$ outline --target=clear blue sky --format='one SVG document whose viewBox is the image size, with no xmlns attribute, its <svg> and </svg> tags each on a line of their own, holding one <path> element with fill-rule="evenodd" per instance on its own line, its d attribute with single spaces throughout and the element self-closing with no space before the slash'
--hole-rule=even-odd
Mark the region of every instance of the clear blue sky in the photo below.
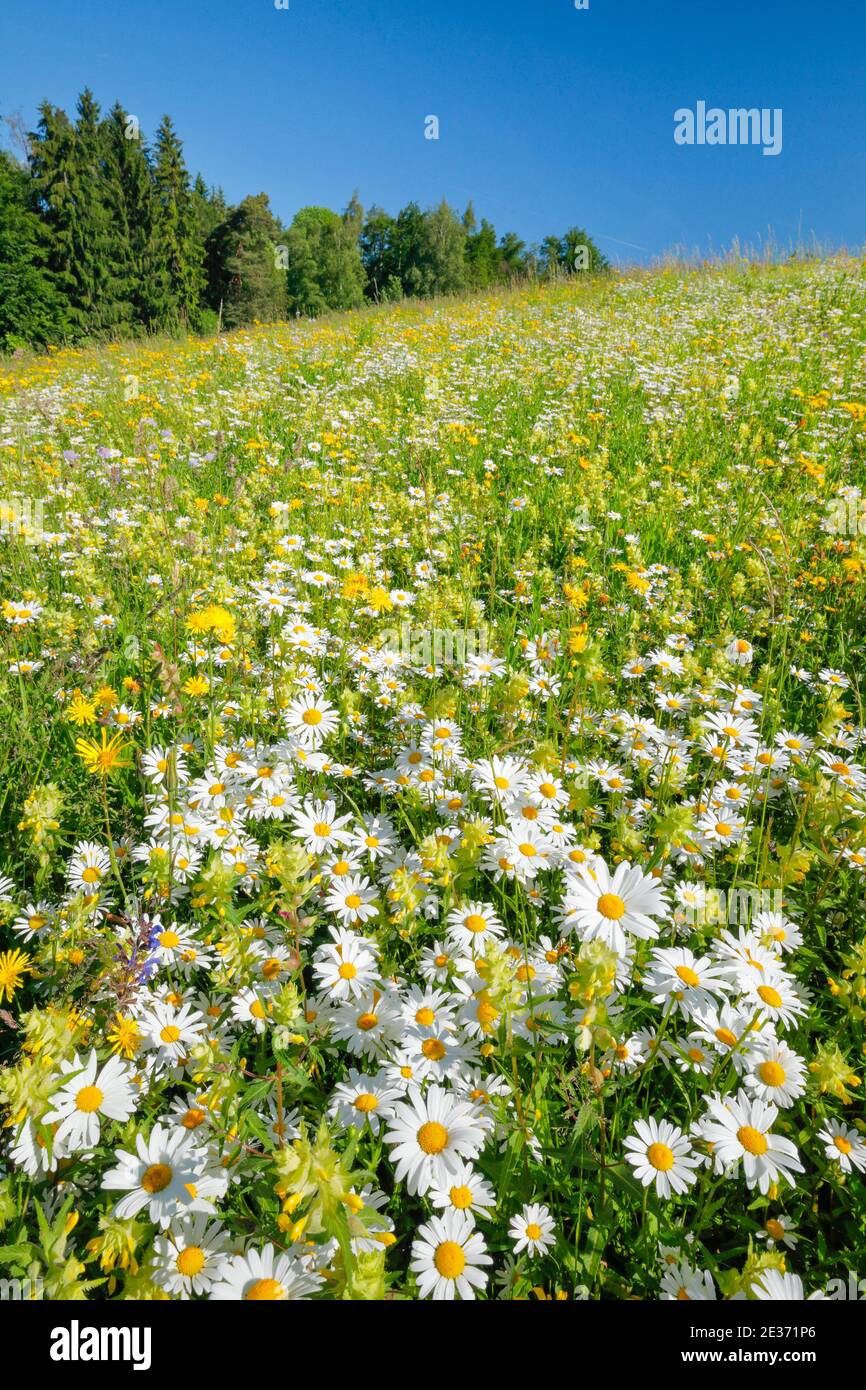
<svg viewBox="0 0 866 1390">
<path fill-rule="evenodd" d="M 735 236 L 755 243 L 771 229 L 782 243 L 803 234 L 854 247 L 866 242 L 866 2 L 853 0 L 590 0 L 588 11 L 576 11 L 573 0 L 289 0 L 289 10 L 277 10 L 272 0 L 2 0 L 0 7 L 0 115 L 19 111 L 32 128 L 41 98 L 72 111 L 78 91 L 88 83 L 106 108 L 118 97 L 149 136 L 166 110 L 176 121 L 191 170 L 222 186 L 230 202 L 264 189 L 283 220 L 309 202 L 341 208 L 356 187 L 365 206 L 377 201 L 393 212 L 412 197 L 425 206 L 444 197 L 461 208 L 471 195 L 478 213 L 531 241 L 582 223 L 612 258 L 643 260 L 672 246 L 724 249 Z M 703 99 L 711 106 L 783 108 L 783 149 L 775 158 L 756 147 L 684 147 L 675 145 L 673 112 Z M 439 117 L 440 140 L 424 140 L 424 117 Z"/>
</svg>

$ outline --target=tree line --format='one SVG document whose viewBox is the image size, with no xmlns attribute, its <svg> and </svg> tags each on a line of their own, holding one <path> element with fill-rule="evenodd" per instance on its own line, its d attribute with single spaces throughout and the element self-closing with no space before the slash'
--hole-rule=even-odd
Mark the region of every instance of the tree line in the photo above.
<svg viewBox="0 0 866 1390">
<path fill-rule="evenodd" d="M 364 303 L 453 294 L 525 278 L 547 278 L 607 268 L 608 262 L 581 227 L 528 247 L 513 231 L 498 237 L 492 222 L 477 219 L 471 202 L 461 215 L 444 201 L 426 211 L 411 201 L 395 217 L 376 205 L 365 210 L 355 193 L 341 213 L 322 207 L 302 207 L 287 227 L 274 215 L 266 192 L 229 206 L 221 189 L 189 174 L 181 142 L 169 116 L 163 118 L 150 145 L 133 117 L 118 102 L 104 115 L 89 88 L 78 99 L 75 119 L 46 101 L 40 108 L 37 130 L 21 137 L 22 159 L 0 149 L 0 349 L 157 334 L 211 333 L 220 328 L 358 307 Z"/>
</svg>

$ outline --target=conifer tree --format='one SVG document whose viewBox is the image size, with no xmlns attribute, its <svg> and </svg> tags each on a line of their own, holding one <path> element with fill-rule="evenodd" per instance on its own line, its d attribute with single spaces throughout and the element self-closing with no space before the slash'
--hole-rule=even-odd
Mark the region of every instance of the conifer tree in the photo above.
<svg viewBox="0 0 866 1390">
<path fill-rule="evenodd" d="M 228 329 L 255 321 L 266 322 L 286 316 L 286 286 L 284 258 L 278 245 L 280 229 L 270 209 L 267 195 L 262 193 L 243 200 L 210 237 L 208 248 L 211 278 L 223 304 L 223 323 Z"/>
<path fill-rule="evenodd" d="M 175 131 L 170 117 L 165 115 L 156 134 L 154 166 L 154 175 L 157 197 L 156 225 L 163 261 L 169 277 L 171 301 L 171 318 L 180 328 L 195 328 L 205 283 L 204 270 L 204 248 L 200 240 L 189 176 L 184 159 L 182 145 Z"/>
<path fill-rule="evenodd" d="M 0 150 L 0 349 L 7 350 L 29 345 L 43 346 L 63 338 L 67 331 L 65 304 L 49 271 L 47 239 L 41 219 L 28 205 L 30 179 L 27 169 L 19 166 L 9 154 Z"/>
<path fill-rule="evenodd" d="M 170 282 L 158 234 L 156 188 L 146 145 L 133 120 L 117 102 L 104 123 L 105 167 L 107 204 L 114 232 L 118 293 L 122 303 L 128 331 L 136 332 L 140 327 L 152 332 L 170 327 L 173 307 Z"/>
<path fill-rule="evenodd" d="M 100 108 L 89 88 L 79 97 L 73 145 L 73 186 L 72 251 L 76 285 L 76 305 L 85 333 L 103 336 L 122 330 L 124 325 L 123 289 L 119 270 L 124 254 L 122 233 L 111 220 L 105 165 L 105 134 L 100 118 Z"/>
</svg>

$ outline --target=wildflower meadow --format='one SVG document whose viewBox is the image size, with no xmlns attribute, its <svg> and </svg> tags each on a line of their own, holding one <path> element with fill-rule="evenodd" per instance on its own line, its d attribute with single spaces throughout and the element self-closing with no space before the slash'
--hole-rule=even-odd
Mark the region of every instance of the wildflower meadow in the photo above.
<svg viewBox="0 0 866 1390">
<path fill-rule="evenodd" d="M 866 575 L 866 267 L 840 255 L 607 273 L 246 327 L 209 337 L 58 348 L 0 364 L 0 1273 L 54 1300 L 751 1300 L 857 1298 L 866 1266 L 864 1075 L 866 771 L 863 689 Z"/>
</svg>

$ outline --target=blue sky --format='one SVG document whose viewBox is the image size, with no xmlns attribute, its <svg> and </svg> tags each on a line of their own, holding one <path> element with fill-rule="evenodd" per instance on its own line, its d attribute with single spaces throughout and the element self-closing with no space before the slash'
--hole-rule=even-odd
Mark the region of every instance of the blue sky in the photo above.
<svg viewBox="0 0 866 1390">
<path fill-rule="evenodd" d="M 106 108 L 118 97 L 149 136 L 165 110 L 171 114 L 184 141 L 189 167 L 223 186 L 229 202 L 265 190 L 284 221 L 305 203 L 342 207 L 356 187 L 365 206 L 376 201 L 394 212 L 412 197 L 425 206 L 444 198 L 461 209 L 471 196 L 477 212 L 532 242 L 576 223 L 585 226 L 612 259 L 643 261 L 672 247 L 723 250 L 736 237 L 756 245 L 771 232 L 783 244 L 814 233 L 822 242 L 860 246 L 866 241 L 866 98 L 864 92 L 866 5 L 860 0 L 716 0 L 593 0 L 580 12 L 571 0 L 290 0 L 286 11 L 269 0 L 3 0 L 0 16 L 0 114 L 21 113 L 31 128 L 43 97 L 72 111 L 79 91 L 88 83 Z M 783 109 L 783 152 L 771 158 L 754 146 L 678 146 L 673 139 L 674 111 L 703 100 L 710 106 Z M 423 138 L 427 115 L 439 117 L 439 140 Z"/>
</svg>

